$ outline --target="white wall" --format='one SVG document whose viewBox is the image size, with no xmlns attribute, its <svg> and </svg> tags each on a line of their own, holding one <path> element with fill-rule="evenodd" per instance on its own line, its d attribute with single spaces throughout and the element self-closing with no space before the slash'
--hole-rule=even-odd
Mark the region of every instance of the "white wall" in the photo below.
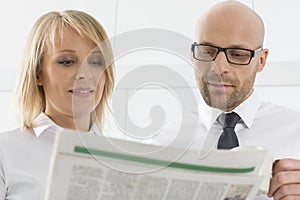
<svg viewBox="0 0 300 200">
<path fill-rule="evenodd" d="M 183 1 L 175 0 L 99 0 L 95 1 L 73 0 L 52 0 L 38 1 L 30 0 L 24 1 L 20 0 L 2 1 L 0 16 L 1 31 L 0 44 L 0 132 L 15 124 L 15 118 L 12 114 L 14 107 L 12 103 L 12 93 L 19 68 L 20 61 L 27 36 L 35 20 L 42 14 L 51 10 L 78 9 L 86 11 L 92 14 L 102 23 L 113 40 L 117 52 L 123 41 L 133 43 L 147 36 L 148 32 L 127 32 L 142 28 L 157 28 L 169 31 L 169 37 L 174 36 L 174 46 L 169 45 L 165 48 L 150 48 L 142 43 L 122 54 L 118 54 L 116 62 L 118 98 L 123 99 L 117 101 L 120 108 L 119 112 L 121 126 L 128 128 L 132 127 L 131 120 L 139 126 L 146 126 L 151 124 L 150 110 L 155 105 L 161 105 L 168 119 L 175 119 L 179 117 L 182 109 L 191 109 L 194 105 L 188 105 L 183 108 L 180 101 L 176 95 L 188 96 L 188 92 L 192 91 L 197 99 L 199 95 L 193 77 L 193 69 L 188 62 L 189 44 L 183 45 L 185 41 L 193 40 L 195 22 L 200 14 L 211 5 L 221 1 L 215 0 L 187 0 Z M 270 51 L 269 61 L 265 69 L 258 77 L 256 88 L 263 98 L 269 101 L 295 108 L 300 110 L 299 102 L 300 98 L 300 80 L 298 76 L 300 72 L 300 58 L 298 51 L 300 28 L 296 24 L 296 20 L 300 18 L 300 2 L 293 0 L 280 1 L 258 0 L 242 0 L 249 6 L 254 8 L 263 18 L 266 26 L 266 38 L 265 45 Z M 124 81 L 136 69 L 146 65 L 150 66 L 159 65 L 163 66 L 186 81 L 188 87 L 180 85 L 176 78 L 166 76 L 167 85 L 148 84 L 135 86 L 135 82 L 128 82 L 124 85 L 118 84 L 120 80 Z M 160 39 L 153 36 L 153 40 L 159 40 L 159 46 L 167 36 L 163 35 Z M 129 99 L 129 105 L 126 104 L 125 99 Z M 163 78 L 158 76 L 154 78 Z"/>
</svg>

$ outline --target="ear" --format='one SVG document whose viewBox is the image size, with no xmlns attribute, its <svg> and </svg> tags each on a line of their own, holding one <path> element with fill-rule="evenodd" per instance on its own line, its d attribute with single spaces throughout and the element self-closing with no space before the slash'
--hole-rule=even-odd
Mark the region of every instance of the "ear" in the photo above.
<svg viewBox="0 0 300 200">
<path fill-rule="evenodd" d="M 267 49 L 263 49 L 259 54 L 259 67 L 257 68 L 257 72 L 261 72 L 266 64 L 267 56 L 268 58 L 269 50 Z"/>
<path fill-rule="evenodd" d="M 40 86 L 44 85 L 42 83 L 42 81 L 41 76 L 39 72 L 38 75 L 36 77 L 37 81 L 37 85 Z"/>
<path fill-rule="evenodd" d="M 191 62 L 194 62 L 193 52 L 192 51 L 192 46 L 190 49 L 190 58 Z"/>
</svg>

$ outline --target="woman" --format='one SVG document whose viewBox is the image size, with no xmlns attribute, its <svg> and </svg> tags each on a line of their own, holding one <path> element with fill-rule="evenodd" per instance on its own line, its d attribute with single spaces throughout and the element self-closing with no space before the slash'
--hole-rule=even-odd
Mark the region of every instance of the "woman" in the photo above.
<svg viewBox="0 0 300 200">
<path fill-rule="evenodd" d="M 33 27 L 27 42 L 22 66 L 17 87 L 17 95 L 20 113 L 21 126 L 15 130 L 9 131 L 0 135 L 0 199 L 40 200 L 44 198 L 45 187 L 55 134 L 65 129 L 71 129 L 95 133 L 100 132 L 103 124 L 104 114 L 108 99 L 112 92 L 114 85 L 113 59 L 110 44 L 107 40 L 108 38 L 102 26 L 90 15 L 81 11 L 69 10 L 62 12 L 49 12 L 38 19 Z"/>
</svg>

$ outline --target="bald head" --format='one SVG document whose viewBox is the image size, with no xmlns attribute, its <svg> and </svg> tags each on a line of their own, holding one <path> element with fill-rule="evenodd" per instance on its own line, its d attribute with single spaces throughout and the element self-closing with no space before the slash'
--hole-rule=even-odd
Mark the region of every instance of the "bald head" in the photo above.
<svg viewBox="0 0 300 200">
<path fill-rule="evenodd" d="M 264 35 L 264 25 L 262 20 L 259 15 L 250 8 L 241 3 L 236 1 L 228 0 L 215 5 L 205 12 L 199 19 L 196 26 L 196 42 L 199 43 L 204 42 L 216 43 L 216 45 L 223 47 L 230 45 L 243 45 L 248 48 L 253 49 L 263 45 Z"/>
</svg>

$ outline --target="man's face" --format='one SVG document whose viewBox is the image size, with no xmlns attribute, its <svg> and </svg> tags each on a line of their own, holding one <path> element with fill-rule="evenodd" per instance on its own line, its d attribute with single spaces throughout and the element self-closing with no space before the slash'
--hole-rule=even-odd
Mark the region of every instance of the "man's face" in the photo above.
<svg viewBox="0 0 300 200">
<path fill-rule="evenodd" d="M 256 73 L 262 70 L 264 63 L 260 54 L 252 58 L 250 63 L 247 65 L 237 65 L 229 63 L 228 62 L 224 52 L 219 52 L 219 53 L 215 60 L 210 62 L 198 61 L 193 58 L 193 62 L 195 67 L 195 75 L 197 83 L 204 100 L 208 105 L 225 111 L 229 111 L 233 109 L 245 100 L 252 92 L 255 79 Z M 211 45 L 223 48 L 243 48 L 253 50 L 257 49 L 259 46 L 255 37 L 253 37 L 253 32 L 249 31 L 253 27 L 245 27 L 245 25 L 241 26 L 238 22 L 234 23 L 224 23 L 222 20 L 213 18 L 201 23 L 201 28 L 197 35 L 196 43 L 201 44 Z M 267 57 L 263 57 L 264 60 Z"/>
<path fill-rule="evenodd" d="M 257 62 L 251 67 L 239 69 L 234 69 L 229 72 L 223 73 L 216 72 L 211 68 L 218 68 L 215 63 L 211 64 L 196 64 L 196 68 L 195 70 L 197 83 L 201 94 L 203 98 L 208 105 L 212 107 L 218 108 L 222 110 L 231 110 L 245 100 L 251 93 L 253 89 L 253 86 L 256 75 Z M 229 65 L 224 63 L 220 68 L 225 68 Z M 207 69 L 210 68 L 211 70 Z"/>
</svg>

